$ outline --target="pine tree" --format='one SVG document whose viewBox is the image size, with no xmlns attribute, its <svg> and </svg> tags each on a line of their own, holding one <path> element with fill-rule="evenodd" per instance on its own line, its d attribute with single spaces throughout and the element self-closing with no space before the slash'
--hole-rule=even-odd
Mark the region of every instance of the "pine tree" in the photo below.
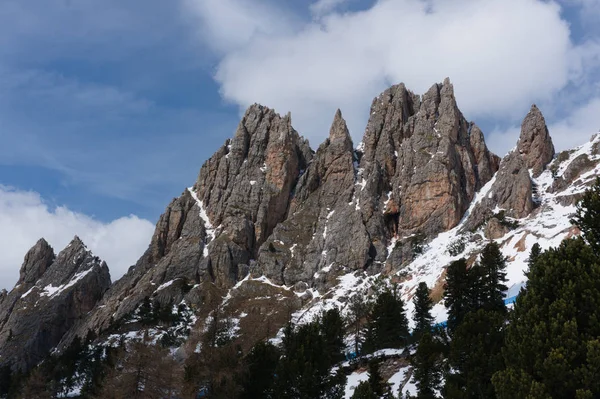
<svg viewBox="0 0 600 399">
<path fill-rule="evenodd" d="M 363 381 L 359 383 L 359 384 L 356 388 L 353 395 L 352 395 L 351 399 L 377 399 L 376 395 L 373 391 L 370 384 L 366 381 Z"/>
<path fill-rule="evenodd" d="M 433 303 L 429 295 L 430 291 L 425 282 L 421 282 L 417 287 L 414 298 L 414 309 L 413 318 L 415 325 L 413 333 L 414 337 L 419 337 L 426 332 L 430 332 L 434 319 L 431 314 L 431 310 L 433 306 Z"/>
<path fill-rule="evenodd" d="M 383 383 L 383 379 L 380 373 L 379 368 L 379 364 L 377 360 L 371 360 L 368 365 L 369 376 L 368 382 L 373 392 L 378 398 L 384 395 L 387 390 L 387 386 Z"/>
<path fill-rule="evenodd" d="M 267 342 L 258 342 L 246 357 L 244 361 L 246 365 L 246 374 L 243 385 L 243 389 L 241 399 L 266 398 L 273 398 L 273 381 L 280 354 L 278 348 Z"/>
<path fill-rule="evenodd" d="M 325 353 L 327 341 L 320 321 L 299 326 L 296 330 L 289 323 L 285 330 L 285 334 L 282 344 L 282 356 L 275 371 L 276 377 L 274 383 L 274 398 L 320 398 L 329 396 L 334 398 L 341 393 L 345 382 L 345 376 L 339 374 L 331 375 L 331 369 L 333 365 L 333 359 Z"/>
<path fill-rule="evenodd" d="M 501 350 L 503 343 L 505 320 L 504 312 L 480 309 L 466 315 L 463 321 L 455 330 L 450 347 L 449 362 L 453 372 L 446 376 L 445 397 L 452 397 L 457 396 L 452 392 L 460 392 L 467 398 L 494 398 L 494 390 L 491 380 L 493 374 L 502 369 L 503 365 Z"/>
<path fill-rule="evenodd" d="M 408 325 L 408 321 L 405 314 L 403 302 L 400 297 L 395 295 L 389 291 L 385 291 L 378 296 L 373 309 L 367 328 L 367 335 L 364 346 L 367 351 L 373 351 L 385 348 L 400 348 L 405 344 L 409 336 Z"/>
<path fill-rule="evenodd" d="M 445 305 L 448 310 L 448 328 L 450 332 L 454 331 L 461 322 L 465 316 L 472 308 L 472 286 L 467 268 L 466 260 L 463 258 L 453 262 L 448 266 L 446 276 L 446 282 L 444 288 L 444 297 Z"/>
<path fill-rule="evenodd" d="M 140 323 L 145 326 L 154 324 L 153 309 L 152 304 L 149 297 L 146 296 L 139 307 L 138 314 Z"/>
<path fill-rule="evenodd" d="M 600 255 L 600 177 L 597 177 L 595 183 L 586 191 L 576 207 L 576 214 L 570 221 L 581 230 L 583 237 L 597 255 Z"/>
<path fill-rule="evenodd" d="M 542 251 L 540 245 L 536 242 L 532 247 L 530 254 L 527 261 L 528 267 L 529 271 L 530 270 L 533 264 L 537 259 L 540 255 Z"/>
<path fill-rule="evenodd" d="M 418 392 L 417 399 L 433 399 L 438 398 L 436 391 L 440 388 L 442 373 L 442 363 L 443 344 L 435 339 L 429 331 L 422 332 L 418 345 L 417 350 L 411 361 L 413 366 L 413 377 L 416 383 Z"/>
<path fill-rule="evenodd" d="M 544 251 L 532 265 L 526 289 L 518 297 L 508 325 L 503 353 L 506 368 L 494 375 L 493 380 L 498 398 L 557 398 L 598 397 L 600 393 L 600 317 L 600 261 L 592 249 L 581 238 L 565 240 L 558 248 Z"/>
<path fill-rule="evenodd" d="M 338 308 L 334 308 L 327 311 L 321 316 L 320 320 L 321 334 L 323 335 L 325 348 L 325 355 L 329 357 L 329 362 L 333 364 L 343 359 L 344 337 L 344 324 Z"/>
<path fill-rule="evenodd" d="M 481 289 L 483 296 L 481 305 L 485 310 L 493 311 L 506 312 L 506 307 L 504 303 L 504 293 L 508 288 L 504 283 L 507 281 L 506 276 L 506 258 L 503 256 L 497 243 L 491 242 L 483 249 L 479 266 L 482 270 Z"/>
<path fill-rule="evenodd" d="M 363 343 L 363 327 L 370 312 L 370 305 L 365 299 L 364 293 L 357 293 L 350 298 L 349 307 L 349 318 L 348 323 L 352 332 L 354 335 L 354 350 L 355 356 L 359 354 L 360 345 Z"/>
</svg>

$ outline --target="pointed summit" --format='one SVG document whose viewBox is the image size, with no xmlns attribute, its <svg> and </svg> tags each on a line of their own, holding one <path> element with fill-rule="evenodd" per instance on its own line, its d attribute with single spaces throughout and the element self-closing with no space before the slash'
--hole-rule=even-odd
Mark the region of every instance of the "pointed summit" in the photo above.
<svg viewBox="0 0 600 399">
<path fill-rule="evenodd" d="M 21 267 L 19 280 L 17 284 L 34 284 L 45 272 L 52 263 L 55 257 L 53 249 L 43 237 L 37 241 L 37 243 L 26 253 L 23 264 Z"/>
<path fill-rule="evenodd" d="M 352 151 L 353 146 L 349 131 L 346 122 L 343 117 L 341 111 L 338 109 L 335 114 L 333 122 L 330 129 L 329 138 L 330 145 L 335 143 L 337 148 L 339 142 L 343 148 Z"/>
<path fill-rule="evenodd" d="M 86 246 L 80 238 L 76 235 L 74 237 L 68 246 L 69 247 L 82 248 L 87 250 L 87 248 Z"/>
<path fill-rule="evenodd" d="M 552 159 L 554 155 L 554 147 L 544 118 L 541 112 L 534 103 L 529 112 L 523 121 L 519 140 L 517 146 L 518 151 L 526 162 L 528 168 L 533 169 L 533 176 L 538 177 L 545 167 Z"/>
</svg>

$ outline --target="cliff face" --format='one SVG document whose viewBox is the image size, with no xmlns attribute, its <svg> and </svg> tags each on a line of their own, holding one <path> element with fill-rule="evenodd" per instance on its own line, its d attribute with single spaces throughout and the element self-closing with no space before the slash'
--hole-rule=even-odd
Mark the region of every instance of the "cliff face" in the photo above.
<svg viewBox="0 0 600 399">
<path fill-rule="evenodd" d="M 21 269 L 19 282 L 12 291 L 0 299 L 0 365 L 10 364 L 13 369 L 23 371 L 40 362 L 58 344 L 65 334 L 76 322 L 84 317 L 96 304 L 111 284 L 110 277 L 106 264 L 87 250 L 79 238 L 75 237 L 73 241 L 55 257 L 53 250 L 44 239 L 40 240 L 27 254 Z"/>
<path fill-rule="evenodd" d="M 543 117 L 539 109 L 534 104 L 523 121 L 520 136 L 516 148 L 509 153 L 500 163 L 500 167 L 488 194 L 474 209 L 466 226 L 470 231 L 491 219 L 498 219 L 493 216 L 502 210 L 507 217 L 518 218 L 526 217 L 534 210 L 534 185 L 533 178 L 538 178 L 554 156 L 554 147 Z M 495 234 L 491 233 L 487 237 L 492 239 Z"/>
<path fill-rule="evenodd" d="M 524 120 L 517 148 L 501 160 L 487 149 L 482 131 L 473 123 L 466 120 L 458 108 L 451 83 L 447 79 L 419 97 L 402 84 L 391 87 L 372 101 L 371 115 L 361 144 L 354 146 L 341 111 L 335 113 L 328 137 L 314 152 L 292 127 L 290 115 L 282 117 L 270 108 L 255 104 L 248 108 L 235 133 L 202 167 L 196 182 L 170 203 L 156 225 L 149 248 L 125 276 L 110 286 L 106 266 L 87 252 L 77 239 L 55 258 L 51 248 L 42 240 L 27 254 L 18 285 L 8 294 L 0 295 L 0 353 L 25 369 L 55 345 L 61 350 L 77 336 L 84 337 L 89 330 L 102 334 L 136 311 L 145 298 L 166 305 L 186 303 L 198 314 L 198 331 L 214 303 L 220 303 L 233 314 L 240 314 L 240 333 L 254 340 L 272 335 L 293 313 L 331 299 L 343 304 L 340 284 L 346 287 L 360 275 L 404 273 L 412 283 L 429 273 L 435 283 L 442 273 L 422 264 L 426 258 L 435 263 L 446 250 L 435 243 L 446 234 L 475 243 L 466 247 L 474 251 L 484 237 L 499 239 L 509 233 L 504 217 L 520 219 L 534 217 L 543 202 L 536 179 L 544 180 L 555 152 L 542 115 L 535 105 Z M 580 158 L 564 171 L 560 170 L 554 184 L 542 188 L 557 197 L 583 173 L 596 167 L 596 158 Z M 43 310 L 52 321 L 66 319 L 67 323 L 48 332 L 32 318 Z M 23 359 L 18 355 L 15 341 L 8 340 L 9 331 L 31 337 Z M 414 246 L 430 248 L 424 256 Z M 410 295 L 412 284 L 405 283 L 405 295 Z"/>
</svg>

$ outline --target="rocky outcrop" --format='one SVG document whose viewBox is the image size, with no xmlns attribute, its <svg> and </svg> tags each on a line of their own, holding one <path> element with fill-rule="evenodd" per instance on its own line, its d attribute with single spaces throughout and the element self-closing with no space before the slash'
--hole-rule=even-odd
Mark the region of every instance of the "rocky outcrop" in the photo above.
<svg viewBox="0 0 600 399">
<path fill-rule="evenodd" d="M 534 204 L 532 195 L 533 191 L 533 184 L 525 161 L 518 152 L 512 150 L 502 161 L 499 170 L 487 194 L 475 206 L 469 215 L 464 227 L 465 230 L 473 231 L 485 223 L 500 211 L 504 211 L 505 215 L 512 218 L 522 218 L 528 216 L 534 208 Z M 493 227 L 488 227 L 488 230 L 493 230 Z"/>
<path fill-rule="evenodd" d="M 376 261 L 385 260 L 389 255 L 386 246 L 394 238 L 419 233 L 431 237 L 458 224 L 476 193 L 492 176 L 498 168 L 499 158 L 487 150 L 481 130 L 472 123 L 467 122 L 457 106 L 452 85 L 447 78 L 443 84 L 437 84 L 421 97 L 416 96 L 400 84 L 387 90 L 374 100 L 364 140 L 364 150 L 359 169 L 364 186 L 359 196 L 360 207 L 371 237 L 381 237 L 380 241 L 374 243 Z"/>
<path fill-rule="evenodd" d="M 324 269 L 331 271 L 341 266 L 346 270 L 357 270 L 366 266 L 369 258 L 370 239 L 353 199 L 355 188 L 354 154 L 352 142 L 346 124 L 338 110 L 333 121 L 328 139 L 320 146 L 312 161 L 298 182 L 291 204 L 289 217 L 275 229 L 272 235 L 259 249 L 258 264 L 255 274 L 263 274 L 279 283 L 293 285 L 300 281 L 311 282 L 318 271 Z"/>
<path fill-rule="evenodd" d="M 25 256 L 24 262 L 20 270 L 20 277 L 17 283 L 17 285 L 25 284 L 24 285 L 34 284 L 45 272 L 52 263 L 55 257 L 54 251 L 45 239 L 41 238 L 27 253 Z"/>
<path fill-rule="evenodd" d="M 202 166 L 197 182 L 169 205 L 157 224 L 150 246 L 134 267 L 109 290 L 98 307 L 66 336 L 60 346 L 65 348 L 75 336 L 84 337 L 90 329 L 97 332 L 110 328 L 111 323 L 133 312 L 146 297 L 165 303 L 178 303 L 185 298 L 193 306 L 202 306 L 202 283 L 215 283 L 219 288 L 229 288 L 246 275 L 257 256 L 258 249 L 277 225 L 287 217 L 293 190 L 300 175 L 312 157 L 312 152 L 306 141 L 292 128 L 290 116 L 281 117 L 274 110 L 255 104 L 247 110 L 237 129 L 233 139 L 229 140 Z"/>
<path fill-rule="evenodd" d="M 10 292 L 0 305 L 0 365 L 10 365 L 13 369 L 24 371 L 38 363 L 55 347 L 71 327 L 93 309 L 111 283 L 107 265 L 89 251 L 77 236 L 55 259 L 52 249 L 44 240 L 40 240 L 26 255 L 18 285 Z"/>
<path fill-rule="evenodd" d="M 523 158 L 528 168 L 532 169 L 533 177 L 539 176 L 549 162 L 553 159 L 554 153 L 554 148 L 544 117 L 540 111 L 534 103 L 522 123 L 520 137 L 516 148 Z"/>
<path fill-rule="evenodd" d="M 520 137 L 515 150 L 511 151 L 502 161 L 498 172 L 487 194 L 473 209 L 469 215 L 464 227 L 465 230 L 473 230 L 484 224 L 493 217 L 495 212 L 504 211 L 506 216 L 514 218 L 523 218 L 529 215 L 534 208 L 533 194 L 534 188 L 532 178 L 538 177 L 554 156 L 554 147 L 541 111 L 533 104 L 531 109 L 524 119 L 522 124 Z M 500 234 L 498 229 L 493 226 L 486 226 L 489 236 L 495 236 Z M 495 230 L 497 234 L 491 233 Z"/>
<path fill-rule="evenodd" d="M 290 116 L 281 117 L 271 109 L 255 104 L 247 110 L 233 138 L 202 166 L 198 180 L 193 189 L 212 224 L 219 227 L 219 235 L 210 246 L 208 260 L 216 281 L 223 286 L 235 284 L 241 265 L 246 265 L 254 258 L 259 247 L 269 237 L 276 226 L 286 218 L 293 189 L 302 171 L 306 169 L 313 154 L 307 142 L 292 128 Z"/>
<path fill-rule="evenodd" d="M 570 186 L 576 179 L 584 173 L 592 169 L 596 166 L 596 162 L 590 160 L 587 154 L 581 154 L 571 161 L 561 176 L 555 179 L 551 188 L 551 192 L 559 192 L 564 190 Z"/>
<path fill-rule="evenodd" d="M 452 85 L 447 79 L 443 84 L 436 84 L 423 96 L 414 95 L 401 84 L 387 90 L 374 100 L 363 142 L 356 151 L 340 110 L 336 112 L 328 137 L 315 153 L 293 128 L 289 115 L 282 117 L 269 108 L 255 104 L 247 110 L 234 135 L 202 167 L 196 183 L 170 204 L 158 222 L 150 246 L 134 267 L 105 294 L 100 304 L 65 335 L 59 347 L 63 348 L 76 336 L 84 337 L 89 330 L 100 332 L 110 329 L 113 322 L 133 313 L 145 298 L 164 303 L 185 302 L 198 309 L 205 305 L 207 285 L 226 291 L 250 273 L 251 277 L 267 276 L 273 283 L 326 290 L 337 283 L 336 276 L 349 271 L 365 269 L 373 273 L 398 268 L 412 258 L 412 234 L 421 233 L 427 238 L 455 226 L 460 221 L 477 191 L 490 180 L 498 168 L 499 159 L 487 149 L 481 130 L 464 118 L 457 106 Z"/>
</svg>

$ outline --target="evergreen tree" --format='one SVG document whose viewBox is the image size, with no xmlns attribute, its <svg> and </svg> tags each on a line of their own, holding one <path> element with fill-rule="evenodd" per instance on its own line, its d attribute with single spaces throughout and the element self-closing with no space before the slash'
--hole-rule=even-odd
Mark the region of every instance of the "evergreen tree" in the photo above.
<svg viewBox="0 0 600 399">
<path fill-rule="evenodd" d="M 506 307 L 504 303 L 504 293 L 508 288 L 504 283 L 507 281 L 506 276 L 506 258 L 503 256 L 497 243 L 491 241 L 483 250 L 481 256 L 480 267 L 482 271 L 481 285 L 482 301 L 481 305 L 484 309 L 492 311 L 506 312 Z"/>
<path fill-rule="evenodd" d="M 454 331 L 461 322 L 465 316 L 472 308 L 472 287 L 469 274 L 467 268 L 466 260 L 463 258 L 453 262 L 448 266 L 446 276 L 446 282 L 444 286 L 444 296 L 445 306 L 448 310 L 448 319 L 447 324 L 450 332 Z"/>
<path fill-rule="evenodd" d="M 363 327 L 370 313 L 370 305 L 365 299 L 364 293 L 357 293 L 350 298 L 349 307 L 349 318 L 348 323 L 352 332 L 354 335 L 354 351 L 357 356 L 359 353 L 359 347 L 363 342 Z"/>
<path fill-rule="evenodd" d="M 418 338 L 424 333 L 431 331 L 432 324 L 434 319 L 431 314 L 431 310 L 433 306 L 433 303 L 429 295 L 430 291 L 425 282 L 421 282 L 417 287 L 414 298 L 414 309 L 413 318 L 415 325 L 413 335 Z"/>
<path fill-rule="evenodd" d="M 368 382 L 372 390 L 376 397 L 382 397 L 387 390 L 387 386 L 383 383 L 383 379 L 380 373 L 379 368 L 379 364 L 377 360 L 371 360 L 368 365 L 369 376 Z"/>
<path fill-rule="evenodd" d="M 542 251 L 540 245 L 536 242 L 532 247 L 530 254 L 527 261 L 528 267 L 529 271 L 530 270 L 533 264 L 537 259 L 540 255 Z"/>
<path fill-rule="evenodd" d="M 356 388 L 351 398 L 352 399 L 377 399 L 377 396 L 373 391 L 369 382 L 365 381 L 363 381 L 359 383 L 359 384 Z"/>
<path fill-rule="evenodd" d="M 450 346 L 449 363 L 453 371 L 446 376 L 445 396 L 450 398 L 458 396 L 471 399 L 494 398 L 494 388 L 491 382 L 492 375 L 503 368 L 501 352 L 505 322 L 504 312 L 480 309 L 466 315 L 463 321 L 455 331 Z M 460 391 L 460 395 L 455 394 Z"/>
<path fill-rule="evenodd" d="M 597 177 L 595 183 L 586 191 L 576 207 L 576 213 L 571 222 L 581 230 L 583 237 L 597 255 L 600 255 L 600 177 Z"/>
<path fill-rule="evenodd" d="M 145 326 L 154 324 L 154 320 L 153 309 L 152 304 L 149 297 L 146 296 L 142 302 L 138 310 L 138 314 L 139 318 L 141 324 Z"/>
<path fill-rule="evenodd" d="M 433 399 L 438 398 L 436 391 L 440 388 L 442 373 L 442 363 L 443 344 L 434 338 L 430 331 L 425 331 L 422 334 L 418 344 L 417 350 L 411 361 L 413 368 L 413 377 L 416 382 L 418 392 L 417 399 Z"/>
<path fill-rule="evenodd" d="M 280 398 L 301 399 L 334 397 L 341 394 L 345 379 L 341 374 L 331 375 L 332 357 L 325 354 L 327 344 L 323 329 L 319 321 L 299 326 L 296 330 L 289 324 L 285 329 L 285 334 L 282 344 L 282 356 L 275 372 L 276 376 L 274 384 L 274 398 Z"/>
<path fill-rule="evenodd" d="M 373 351 L 384 348 L 399 348 L 403 346 L 409 336 L 408 327 L 408 321 L 405 314 L 403 302 L 400 297 L 395 295 L 389 291 L 385 291 L 379 295 L 373 308 L 371 316 L 367 328 L 367 335 L 364 346 L 367 351 Z"/>
<path fill-rule="evenodd" d="M 244 361 L 246 365 L 246 374 L 243 385 L 243 389 L 241 399 L 266 398 L 274 398 L 273 393 L 273 381 L 280 354 L 278 348 L 267 342 L 258 342 L 246 357 Z"/>
<path fill-rule="evenodd" d="M 344 324 L 338 308 L 334 308 L 327 311 L 321 316 L 320 321 L 321 333 L 323 336 L 325 348 L 325 355 L 329 357 L 329 362 L 333 364 L 343 359 L 344 337 Z"/>
<path fill-rule="evenodd" d="M 488 295 L 485 282 L 487 277 L 485 268 L 480 266 L 479 264 L 475 264 L 474 266 L 467 270 L 467 275 L 466 275 L 468 287 L 467 296 L 465 299 L 466 306 L 465 311 L 465 315 L 469 312 L 476 310 L 483 306 L 487 301 L 487 297 Z"/>
<path fill-rule="evenodd" d="M 494 375 L 493 380 L 498 398 L 580 398 L 600 396 L 600 307 L 600 261 L 592 249 L 581 238 L 565 240 L 558 248 L 544 251 L 532 265 L 526 289 L 518 297 L 508 325 L 503 354 L 506 368 Z"/>
</svg>

